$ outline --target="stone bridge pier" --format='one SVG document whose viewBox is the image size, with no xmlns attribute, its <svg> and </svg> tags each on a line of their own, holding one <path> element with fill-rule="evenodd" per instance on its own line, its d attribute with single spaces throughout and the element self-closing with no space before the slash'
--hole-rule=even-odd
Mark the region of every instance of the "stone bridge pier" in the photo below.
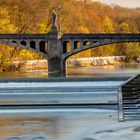
<svg viewBox="0 0 140 140">
<path fill-rule="evenodd" d="M 51 21 L 51 30 L 49 34 L 50 38 L 48 41 L 48 49 L 47 53 L 48 53 L 47 55 L 48 59 L 47 57 L 48 63 L 48 75 L 49 77 L 64 76 L 65 74 L 65 63 L 62 56 L 63 54 L 62 50 L 61 41 L 59 38 L 59 34 L 56 23 L 56 15 L 54 11 L 52 12 Z"/>
<path fill-rule="evenodd" d="M 48 76 L 51 77 L 58 77 L 65 76 L 66 71 L 65 70 L 65 64 L 63 60 L 59 57 L 58 56 L 54 56 L 54 57 L 48 59 Z"/>
<path fill-rule="evenodd" d="M 48 63 L 48 76 L 52 77 L 55 76 L 55 77 L 58 76 L 63 76 L 65 73 L 65 61 L 63 60 L 61 48 L 62 48 L 61 45 L 61 41 L 59 41 L 57 37 L 58 37 L 58 33 L 56 32 L 54 33 L 50 33 L 51 38 L 52 39 L 48 41 L 48 52 L 47 50 L 48 56 L 47 54 L 48 59 L 47 57 Z"/>
</svg>

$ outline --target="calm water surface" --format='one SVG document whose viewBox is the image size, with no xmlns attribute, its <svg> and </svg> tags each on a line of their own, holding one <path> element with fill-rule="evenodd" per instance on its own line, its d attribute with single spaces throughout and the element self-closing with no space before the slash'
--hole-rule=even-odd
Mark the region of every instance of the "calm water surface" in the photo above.
<svg viewBox="0 0 140 140">
<path fill-rule="evenodd" d="M 136 75 L 140 73 L 140 63 L 139 65 L 137 64 L 127 64 L 125 65 L 120 65 L 112 66 L 114 65 L 109 66 L 95 67 L 83 67 L 71 68 L 67 68 L 67 73 L 66 77 L 95 77 L 112 76 L 131 76 Z M 11 77 L 15 77 L 19 78 L 24 77 L 22 78 L 35 77 L 48 77 L 48 73 L 46 72 L 37 72 L 37 71 L 35 72 L 24 73 L 18 72 L 10 72 L 0 73 L 0 77 L 2 78 L 5 77 L 3 78 Z"/>
<path fill-rule="evenodd" d="M 106 76 L 104 77 L 117 76 L 132 76 L 136 75 L 140 73 L 140 65 L 136 64 L 130 64 L 132 65 L 127 64 L 129 65 L 122 65 L 110 66 L 94 67 L 90 67 L 74 68 L 69 68 L 67 74 L 68 77 L 74 76 L 75 77 L 82 77 L 80 76 L 87 77 L 102 77 Z"/>
<path fill-rule="evenodd" d="M 115 131 L 117 130 L 113 127 L 117 127 L 118 129 L 122 129 L 122 124 L 118 123 L 117 116 L 117 109 L 111 108 L 113 109 L 109 109 L 101 108 L 103 109 L 93 108 L 87 109 L 81 108 L 77 109 L 73 108 L 67 109 L 62 108 L 60 109 L 48 109 L 46 108 L 40 109 L 24 108 L 20 109 L 0 109 L 0 140 L 95 140 L 95 136 L 97 140 L 99 139 L 103 139 L 104 135 L 109 137 L 111 134 L 102 133 L 103 138 L 96 133 L 97 130 L 103 132 L 105 128 Z M 123 65 L 121 66 L 113 66 L 97 67 L 83 68 L 85 67 L 79 68 L 69 68 L 67 72 L 67 77 L 104 77 L 133 76 L 140 73 L 140 65 Z M 19 78 L 38 77 L 47 77 L 48 74 L 44 72 L 24 73 L 20 73 L 15 72 L 11 73 L 0 73 L 0 77 L 3 78 L 15 77 Z M 112 93 L 110 97 L 115 99 L 114 101 L 118 100 L 115 92 L 116 88 Z M 130 123 L 125 125 L 131 127 L 135 127 L 138 122 L 134 123 Z M 88 138 L 88 133 L 91 131 L 94 136 L 89 136 L 93 138 L 93 139 Z M 126 133 L 124 134 L 120 134 L 120 137 L 115 139 L 124 139 L 122 135 L 129 135 Z M 11 97 L 9 101 L 15 99 L 20 101 L 21 98 Z M 117 81 L 116 87 L 120 85 L 124 81 Z M 30 97 L 34 98 L 35 95 Z M 40 86 L 37 83 L 36 86 Z M 99 84 L 104 84 L 102 83 L 99 82 Z M 106 97 L 106 99 L 111 99 L 109 98 Z M 113 134 L 114 137 L 117 136 Z M 73 97 L 71 100 L 75 98 Z M 5 97 L 0 96 L 3 98 Z M 7 85 L 2 85 L 5 86 Z M 109 131 L 104 131 L 107 132 Z"/>
</svg>

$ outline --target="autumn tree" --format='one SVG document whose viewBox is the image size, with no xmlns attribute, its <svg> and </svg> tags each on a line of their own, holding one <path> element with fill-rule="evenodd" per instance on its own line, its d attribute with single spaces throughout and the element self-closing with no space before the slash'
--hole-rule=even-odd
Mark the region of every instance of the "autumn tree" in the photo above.
<svg viewBox="0 0 140 140">
<path fill-rule="evenodd" d="M 102 21 L 103 25 L 103 28 L 105 33 L 114 33 L 113 21 L 107 16 L 106 16 L 105 17 L 104 16 Z"/>
<path fill-rule="evenodd" d="M 3 33 L 15 33 L 17 31 L 17 27 L 12 23 L 11 22 L 10 15 L 9 14 L 9 10 L 6 8 L 1 7 L 0 10 L 0 31 L 1 35 Z"/>
<path fill-rule="evenodd" d="M 140 8 L 134 9 L 120 7 L 116 5 L 114 6 L 110 6 L 97 2 L 85 3 L 80 1 L 72 0 L 0 0 L 0 33 L 22 33 L 20 34 L 27 33 L 48 33 L 50 30 L 50 15 L 53 8 L 58 15 L 57 20 L 58 24 L 58 28 L 64 33 L 140 33 Z M 139 55 L 139 43 L 128 43 L 124 44 L 115 44 L 104 46 L 97 48 L 85 51 L 74 56 L 76 57 L 81 57 L 100 56 L 123 55 L 131 56 L 131 58 Z M 13 60 L 34 59 L 38 59 L 43 58 L 38 55 L 25 50 L 14 47 L 7 47 L 3 44 L 0 49 L 0 59 L 9 61 L 10 60 L 15 61 Z"/>
<path fill-rule="evenodd" d="M 140 47 L 139 43 L 123 43 L 121 46 L 120 50 L 119 48 L 121 55 L 127 56 L 126 57 L 126 62 L 130 62 L 131 60 L 132 59 L 133 59 L 139 56 L 140 52 Z M 123 33 L 131 33 L 132 32 L 128 23 L 124 22 L 122 23 L 121 23 L 120 27 L 120 31 Z"/>
</svg>

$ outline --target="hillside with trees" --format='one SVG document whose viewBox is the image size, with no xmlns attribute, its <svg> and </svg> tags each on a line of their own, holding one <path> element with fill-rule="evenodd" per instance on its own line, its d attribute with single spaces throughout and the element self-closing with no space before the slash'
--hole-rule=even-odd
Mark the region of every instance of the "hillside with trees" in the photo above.
<svg viewBox="0 0 140 140">
<path fill-rule="evenodd" d="M 18 34 L 31 33 L 35 34 L 38 33 L 48 33 L 50 29 L 50 15 L 53 8 L 58 16 L 58 28 L 64 33 L 140 33 L 140 9 L 135 9 L 125 8 L 114 5 L 109 6 L 98 2 L 87 2 L 72 0 L 0 0 L 0 34 L 7 33 L 20 33 Z M 140 43 L 122 43 L 120 44 L 114 44 L 93 49 L 82 52 L 73 56 L 74 58 L 79 57 L 85 57 L 106 56 L 126 56 L 128 62 L 133 58 L 135 58 L 140 55 Z M 7 61 L 23 60 L 42 59 L 42 57 L 37 54 L 31 52 L 26 50 L 20 49 L 15 47 L 11 47 L 4 45 L 0 45 L 0 59 L 1 65 L 6 65 Z"/>
</svg>

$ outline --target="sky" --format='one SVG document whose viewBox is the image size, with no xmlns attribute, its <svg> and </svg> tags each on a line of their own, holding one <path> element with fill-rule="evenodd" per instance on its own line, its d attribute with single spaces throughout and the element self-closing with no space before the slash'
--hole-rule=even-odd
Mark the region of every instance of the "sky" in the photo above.
<svg viewBox="0 0 140 140">
<path fill-rule="evenodd" d="M 115 4 L 125 7 L 133 8 L 140 7 L 140 0 L 92 0 L 94 1 L 98 1 L 102 2 L 106 4 Z"/>
</svg>

